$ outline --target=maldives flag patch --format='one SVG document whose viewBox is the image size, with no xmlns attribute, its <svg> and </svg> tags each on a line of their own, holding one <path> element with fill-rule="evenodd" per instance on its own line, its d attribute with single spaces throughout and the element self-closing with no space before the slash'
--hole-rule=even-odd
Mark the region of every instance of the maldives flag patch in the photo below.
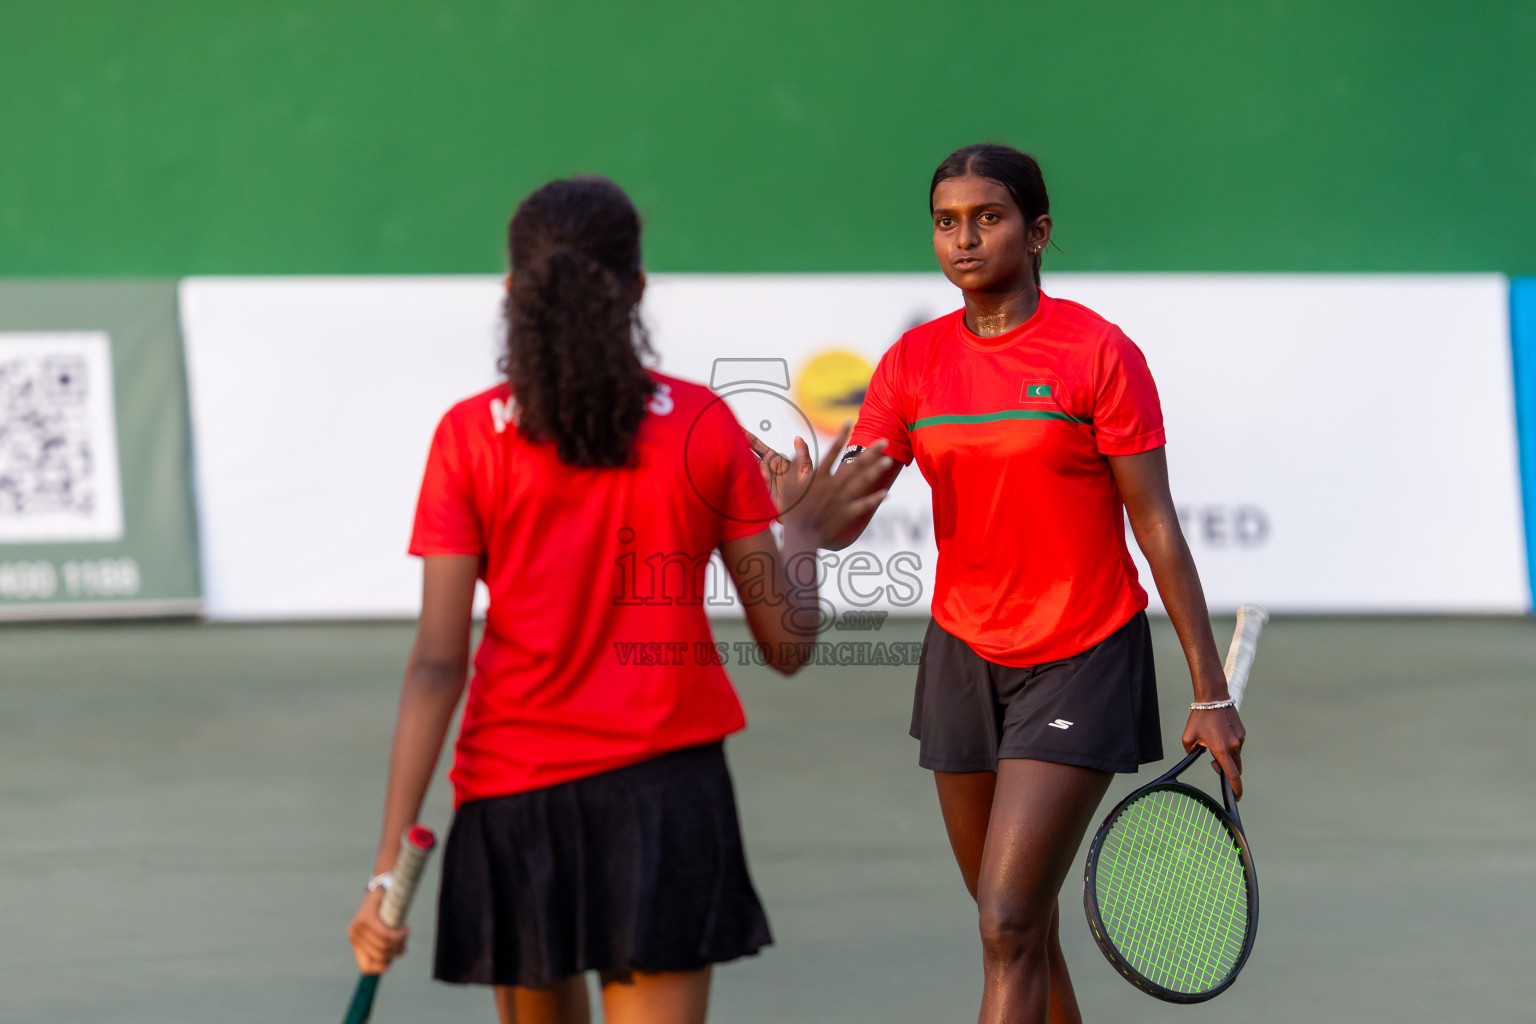
<svg viewBox="0 0 1536 1024">
<path fill-rule="evenodd" d="M 1059 400 L 1055 393 L 1055 387 L 1059 382 L 1051 378 L 1036 378 L 1023 380 L 1019 401 L 1024 404 L 1040 407 L 1057 407 Z"/>
</svg>

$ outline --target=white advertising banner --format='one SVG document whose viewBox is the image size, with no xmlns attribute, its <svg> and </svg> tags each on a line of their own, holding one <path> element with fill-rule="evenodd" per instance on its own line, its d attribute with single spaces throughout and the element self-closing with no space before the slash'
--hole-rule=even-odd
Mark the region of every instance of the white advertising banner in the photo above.
<svg viewBox="0 0 1536 1024">
<path fill-rule="evenodd" d="M 1055 275 L 1045 279 L 1049 293 L 1081 302 L 1120 325 L 1145 351 L 1163 398 L 1173 493 L 1214 611 L 1253 599 L 1282 612 L 1519 612 L 1529 608 L 1516 457 L 1505 280 L 1497 276 Z M 494 382 L 501 281 L 487 278 L 191 279 L 183 284 L 182 305 L 192 390 L 207 614 L 226 619 L 412 615 L 419 601 L 419 568 L 404 553 L 421 468 L 435 422 L 451 403 Z M 795 435 L 813 435 L 818 450 L 857 408 L 874 363 L 905 329 L 957 307 L 960 295 L 938 275 L 653 275 L 643 311 L 664 372 L 711 383 L 746 426 L 786 450 Z M 827 592 L 841 611 L 925 613 L 936 559 L 927 485 L 915 467 L 905 471 L 863 538 L 849 551 L 824 554 Z M 711 590 L 717 615 L 736 611 L 725 590 Z"/>
<path fill-rule="evenodd" d="M 195 278 L 182 281 L 180 298 L 193 420 L 195 487 L 199 510 L 205 615 L 228 620 L 414 616 L 419 606 L 420 567 L 406 552 L 421 474 L 436 422 L 452 403 L 495 383 L 499 285 L 495 278 Z"/>
<path fill-rule="evenodd" d="M 1166 421 L 1171 488 L 1213 609 L 1232 610 L 1245 599 L 1289 612 L 1524 612 L 1530 608 L 1517 451 L 1506 279 L 1498 275 L 1109 275 L 1074 277 L 1057 289 L 1121 325 L 1146 353 L 1158 384 Z"/>
</svg>

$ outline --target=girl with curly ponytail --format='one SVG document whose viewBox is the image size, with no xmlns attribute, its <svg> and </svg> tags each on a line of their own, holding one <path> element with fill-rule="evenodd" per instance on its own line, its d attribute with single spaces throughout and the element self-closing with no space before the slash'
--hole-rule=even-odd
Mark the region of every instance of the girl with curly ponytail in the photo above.
<svg viewBox="0 0 1536 1024">
<path fill-rule="evenodd" d="M 599 971 L 606 1020 L 702 1024 L 713 964 L 755 953 L 772 939 L 746 866 L 723 739 L 744 726 L 742 710 L 714 645 L 703 602 L 709 557 L 718 550 L 746 601 L 746 619 L 770 665 L 787 675 L 809 657 L 819 625 L 815 551 L 881 500 L 872 483 L 890 462 L 876 453 L 831 475 L 847 430 L 817 467 L 803 457 L 787 468 L 798 498 L 780 517 L 748 440 L 724 402 L 703 386 L 645 369 L 649 347 L 637 313 L 643 290 L 639 217 L 621 188 L 604 178 L 583 177 L 550 183 L 527 197 L 511 221 L 503 384 L 456 405 L 441 421 L 429 454 L 409 550 L 425 560 L 422 615 L 401 693 L 375 877 L 349 931 L 361 970 L 380 974 L 403 949 L 406 931 L 385 926 L 378 913 L 401 833 L 417 818 L 456 705 L 471 676 L 451 773 L 456 810 L 443 857 L 434 975 L 443 981 L 492 985 L 502 1020 L 522 1024 L 582 1024 L 589 1019 L 584 971 Z M 491 594 L 484 634 L 470 673 L 471 612 L 478 578 Z M 782 550 L 768 528 L 777 516 L 785 524 Z"/>
</svg>

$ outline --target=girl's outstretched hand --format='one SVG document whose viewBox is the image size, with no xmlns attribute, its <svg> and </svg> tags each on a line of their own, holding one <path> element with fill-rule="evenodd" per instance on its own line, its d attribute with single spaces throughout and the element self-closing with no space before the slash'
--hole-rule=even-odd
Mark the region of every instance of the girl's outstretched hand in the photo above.
<svg viewBox="0 0 1536 1024">
<path fill-rule="evenodd" d="M 773 456 L 783 461 L 780 494 L 774 495 L 781 511 L 780 520 L 788 527 L 800 530 L 820 548 L 829 545 L 847 525 L 870 514 L 888 494 L 884 488 L 876 489 L 881 479 L 894 465 L 893 460 L 882 453 L 887 443 L 879 440 L 862 451 L 855 460 L 839 463 L 852 429 L 852 421 L 847 421 L 816 467 L 810 467 L 809 452 L 803 441 L 797 438 L 797 453 L 792 461 L 769 450 L 763 461 L 766 465 Z M 753 437 L 754 451 L 762 443 Z"/>
<path fill-rule="evenodd" d="M 804 439 L 797 436 L 794 441 L 795 451 L 793 458 L 787 457 L 775 450 L 749 431 L 744 431 L 754 452 L 760 460 L 760 469 L 771 496 L 782 515 L 790 506 L 794 505 L 805 492 L 814 470 L 808 446 Z"/>
</svg>

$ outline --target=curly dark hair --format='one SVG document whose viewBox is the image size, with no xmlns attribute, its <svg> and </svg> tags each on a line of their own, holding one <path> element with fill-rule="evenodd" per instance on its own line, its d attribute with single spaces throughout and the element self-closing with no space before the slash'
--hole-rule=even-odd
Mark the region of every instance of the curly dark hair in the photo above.
<svg viewBox="0 0 1536 1024">
<path fill-rule="evenodd" d="M 1028 225 L 1049 212 L 1049 199 L 1040 165 L 1033 156 L 1006 145 L 983 143 L 960 148 L 944 159 L 935 171 L 930 186 L 929 212 L 933 211 L 933 194 L 941 181 L 970 174 L 996 182 L 1008 191 Z M 1041 283 L 1040 268 L 1043 255 L 1037 252 L 1033 258 L 1033 278 L 1037 288 Z"/>
<path fill-rule="evenodd" d="M 501 365 L 516 401 L 518 429 L 532 441 L 554 441 L 562 462 L 583 467 L 618 467 L 630 463 L 633 443 L 655 385 L 640 358 L 652 352 L 637 313 L 641 293 L 640 218 L 628 196 L 611 180 L 593 175 L 550 182 L 522 201 L 508 226 L 512 277 L 505 304 L 507 332 Z"/>
</svg>

